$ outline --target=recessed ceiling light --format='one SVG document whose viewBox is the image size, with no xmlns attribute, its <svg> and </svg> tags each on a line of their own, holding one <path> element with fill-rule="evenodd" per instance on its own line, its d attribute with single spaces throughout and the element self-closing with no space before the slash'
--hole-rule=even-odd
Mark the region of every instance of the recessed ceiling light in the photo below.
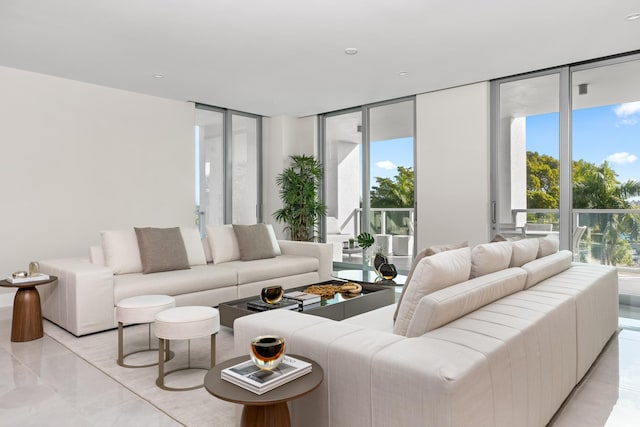
<svg viewBox="0 0 640 427">
<path fill-rule="evenodd" d="M 402 76 L 407 76 L 408 74 L 408 72 L 406 71 L 403 71 L 399 72 L 399 75 Z"/>
<path fill-rule="evenodd" d="M 155 78 L 158 78 L 159 79 L 164 77 L 164 75 L 159 73 L 157 73 L 153 74 L 154 79 Z"/>
<path fill-rule="evenodd" d="M 636 20 L 640 18 L 640 13 L 633 13 L 626 16 L 626 19 L 630 21 Z"/>
<path fill-rule="evenodd" d="M 348 55 L 354 55 L 358 53 L 358 49 L 356 48 L 347 48 L 343 51 Z"/>
</svg>

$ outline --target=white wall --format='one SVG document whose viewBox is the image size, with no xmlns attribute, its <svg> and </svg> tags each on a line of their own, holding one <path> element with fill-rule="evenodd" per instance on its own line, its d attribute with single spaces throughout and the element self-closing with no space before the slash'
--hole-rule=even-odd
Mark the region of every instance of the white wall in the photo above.
<svg viewBox="0 0 640 427">
<path fill-rule="evenodd" d="M 30 261 L 57 257 L 88 256 L 88 245 L 99 244 L 99 230 L 138 226 L 170 226 L 194 224 L 194 109 L 191 103 L 173 101 L 49 76 L 0 67 L 0 198 L 2 205 L 0 222 L 0 278 L 16 270 L 25 269 Z"/>
<path fill-rule="evenodd" d="M 285 224 L 277 223 L 273 217 L 273 213 L 282 206 L 279 196 L 279 188 L 275 183 L 276 176 L 290 165 L 290 156 L 304 154 L 317 156 L 317 116 L 298 118 L 287 116 L 278 116 L 263 119 L 263 222 L 273 224 L 276 235 L 280 238 L 286 238 L 283 228 Z"/>
<path fill-rule="evenodd" d="M 490 181 L 489 158 L 489 82 L 477 84 L 424 94 L 417 96 L 416 109 L 417 126 L 416 145 L 417 245 L 419 250 L 430 245 L 456 243 L 468 240 L 471 246 L 490 240 Z"/>
</svg>

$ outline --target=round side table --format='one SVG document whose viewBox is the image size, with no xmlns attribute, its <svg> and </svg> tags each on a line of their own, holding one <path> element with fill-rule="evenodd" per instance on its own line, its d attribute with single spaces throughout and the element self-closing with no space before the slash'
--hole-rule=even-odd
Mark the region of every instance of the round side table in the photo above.
<svg viewBox="0 0 640 427">
<path fill-rule="evenodd" d="M 316 362 L 301 356 L 292 354 L 291 356 L 308 362 L 312 364 L 312 369 L 310 373 L 289 382 L 261 395 L 255 394 L 236 385 L 221 379 L 221 371 L 249 359 L 248 355 L 234 358 L 218 364 L 206 374 L 204 384 L 207 391 L 214 396 L 227 401 L 244 405 L 241 422 L 241 427 L 291 427 L 291 422 L 287 402 L 303 396 L 315 390 L 323 380 L 323 370 Z"/>
<path fill-rule="evenodd" d="M 42 320 L 40 296 L 36 288 L 38 286 L 52 283 L 57 280 L 57 276 L 51 276 L 46 280 L 22 283 L 12 283 L 6 280 L 0 281 L 0 286 L 18 288 L 14 298 L 11 338 L 11 342 L 22 342 L 34 340 L 43 337 L 43 324 Z"/>
</svg>

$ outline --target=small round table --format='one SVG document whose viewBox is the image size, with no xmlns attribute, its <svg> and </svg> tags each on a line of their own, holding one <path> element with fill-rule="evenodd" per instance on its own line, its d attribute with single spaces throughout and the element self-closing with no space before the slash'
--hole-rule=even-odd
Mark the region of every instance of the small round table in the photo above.
<svg viewBox="0 0 640 427">
<path fill-rule="evenodd" d="M 307 358 L 296 355 L 290 356 L 312 363 L 312 372 L 260 395 L 255 394 L 236 385 L 221 379 L 221 371 L 249 359 L 248 355 L 228 360 L 217 365 L 206 374 L 204 384 L 207 391 L 214 396 L 227 401 L 244 405 L 241 421 L 241 427 L 291 427 L 291 422 L 287 402 L 303 396 L 315 390 L 323 380 L 323 370 L 317 363 Z"/>
<path fill-rule="evenodd" d="M 57 280 L 57 276 L 51 276 L 46 280 L 21 283 L 12 283 L 6 280 L 0 281 L 0 286 L 5 287 L 13 287 L 18 288 L 14 298 L 11 338 L 11 342 L 22 342 L 34 340 L 43 337 L 43 326 L 40 297 L 38 292 L 35 286 L 49 284 Z"/>
</svg>

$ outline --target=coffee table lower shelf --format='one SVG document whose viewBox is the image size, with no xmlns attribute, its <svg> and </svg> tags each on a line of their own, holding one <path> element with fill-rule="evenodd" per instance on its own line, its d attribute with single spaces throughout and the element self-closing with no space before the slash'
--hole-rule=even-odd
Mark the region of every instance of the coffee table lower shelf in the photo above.
<svg viewBox="0 0 640 427">
<path fill-rule="evenodd" d="M 323 317 L 338 321 L 395 303 L 395 291 L 393 287 L 371 284 L 362 284 L 362 293 L 356 297 L 346 298 L 339 294 L 330 299 L 323 299 L 319 305 L 303 308 L 302 313 Z M 259 299 L 259 296 L 255 296 L 222 303 L 218 307 L 221 325 L 232 328 L 234 319 L 259 312 L 250 309 L 246 306 L 248 301 Z M 340 285 L 346 282 L 338 280 L 329 280 L 315 285 Z M 301 291 L 312 285 L 306 285 L 289 289 L 284 292 Z"/>
</svg>

